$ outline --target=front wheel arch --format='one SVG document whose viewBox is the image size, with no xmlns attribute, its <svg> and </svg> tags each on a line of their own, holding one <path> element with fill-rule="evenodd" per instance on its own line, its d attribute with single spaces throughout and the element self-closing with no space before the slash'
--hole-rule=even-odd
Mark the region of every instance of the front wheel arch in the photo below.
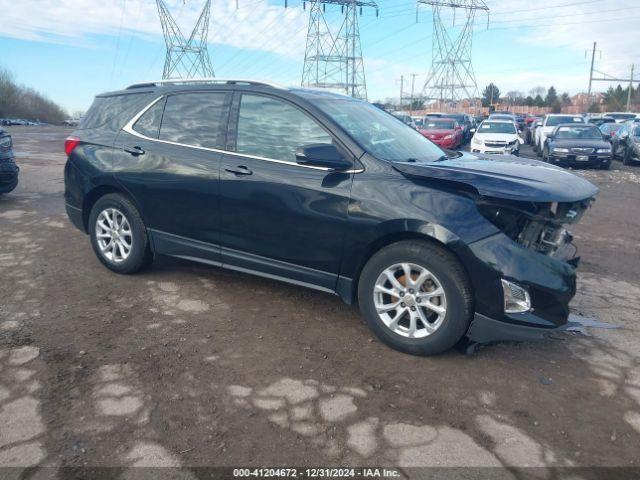
<svg viewBox="0 0 640 480">
<path fill-rule="evenodd" d="M 388 246 L 401 241 L 410 240 L 420 241 L 442 248 L 450 253 L 457 259 L 469 280 L 471 278 L 462 260 L 449 243 L 435 237 L 419 231 L 400 231 L 381 236 L 369 244 L 356 269 L 353 276 L 349 297 L 344 299 L 349 303 L 358 303 L 358 287 L 361 274 L 364 267 L 371 257 L 384 248 Z"/>
</svg>

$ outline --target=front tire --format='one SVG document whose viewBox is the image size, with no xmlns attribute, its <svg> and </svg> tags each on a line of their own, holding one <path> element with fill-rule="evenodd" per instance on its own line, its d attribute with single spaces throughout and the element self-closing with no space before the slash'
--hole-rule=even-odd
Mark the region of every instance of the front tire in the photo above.
<svg viewBox="0 0 640 480">
<path fill-rule="evenodd" d="M 625 165 L 631 165 L 633 162 L 631 158 L 631 152 L 629 148 L 625 148 L 622 159 L 622 163 Z"/>
<path fill-rule="evenodd" d="M 379 339 L 392 348 L 409 354 L 425 356 L 438 354 L 450 349 L 463 337 L 469 326 L 473 313 L 473 298 L 469 281 L 461 265 L 454 256 L 443 248 L 424 241 L 407 240 L 395 243 L 383 248 L 371 257 L 363 269 L 359 280 L 358 293 L 360 310 L 370 328 Z"/>
<path fill-rule="evenodd" d="M 115 272 L 123 274 L 129 274 L 134 273 L 151 263 L 153 258 L 146 229 L 137 209 L 127 198 L 119 194 L 109 194 L 102 197 L 94 204 L 89 217 L 88 229 L 90 234 L 92 246 L 97 257 L 106 267 Z"/>
</svg>

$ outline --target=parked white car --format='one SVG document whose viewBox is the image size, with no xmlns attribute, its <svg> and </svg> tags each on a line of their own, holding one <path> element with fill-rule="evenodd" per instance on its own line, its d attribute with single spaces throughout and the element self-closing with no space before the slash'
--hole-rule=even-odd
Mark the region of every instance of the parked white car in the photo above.
<svg viewBox="0 0 640 480">
<path fill-rule="evenodd" d="M 519 155 L 519 146 L 524 143 L 523 139 L 519 136 L 516 124 L 510 120 L 493 120 L 489 119 L 484 121 L 479 125 L 474 134 L 471 141 L 471 152 L 485 154 L 508 154 Z"/>
<path fill-rule="evenodd" d="M 544 118 L 541 126 L 536 128 L 535 133 L 535 139 L 533 147 L 539 157 L 542 157 L 542 149 L 545 143 L 547 137 L 555 128 L 557 126 L 561 124 L 580 123 L 586 123 L 585 118 L 580 115 L 554 114 L 547 114 Z"/>
<path fill-rule="evenodd" d="M 607 116 L 615 119 L 617 123 L 625 123 L 625 122 L 630 120 L 634 120 L 638 118 L 640 114 L 635 113 L 631 112 L 609 112 L 604 114 Z"/>
</svg>

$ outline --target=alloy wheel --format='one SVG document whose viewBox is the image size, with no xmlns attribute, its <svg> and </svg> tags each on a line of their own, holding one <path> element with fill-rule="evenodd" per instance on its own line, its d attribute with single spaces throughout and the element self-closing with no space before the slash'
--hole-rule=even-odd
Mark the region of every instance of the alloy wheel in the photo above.
<svg viewBox="0 0 640 480">
<path fill-rule="evenodd" d="M 115 263 L 119 263 L 125 261 L 129 256 L 131 252 L 133 243 L 133 233 L 129 222 L 125 215 L 119 210 L 111 207 L 103 210 L 97 217 L 95 227 L 96 240 L 101 254 L 108 260 Z"/>
<path fill-rule="evenodd" d="M 422 266 L 411 263 L 399 263 L 386 268 L 379 276 L 375 283 L 373 295 L 374 303 L 378 315 L 387 328 L 399 335 L 410 338 L 422 338 L 430 335 L 437 331 L 444 321 L 447 306 L 445 293 L 441 283 L 434 274 Z"/>
</svg>

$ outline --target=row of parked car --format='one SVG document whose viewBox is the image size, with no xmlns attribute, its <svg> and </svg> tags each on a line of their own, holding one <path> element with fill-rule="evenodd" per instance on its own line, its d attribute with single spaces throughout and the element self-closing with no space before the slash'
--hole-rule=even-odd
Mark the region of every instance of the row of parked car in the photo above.
<svg viewBox="0 0 640 480">
<path fill-rule="evenodd" d="M 432 113 L 419 117 L 412 117 L 396 111 L 396 116 L 442 148 L 456 150 L 469 140 L 471 153 L 488 154 L 504 154 L 519 155 L 520 145 L 527 143 L 532 145 L 534 152 L 546 162 L 567 167 L 594 167 L 608 169 L 613 158 L 620 158 L 626 165 L 640 161 L 640 115 L 628 112 L 613 112 L 605 114 L 587 114 L 583 115 L 551 114 L 540 117 L 527 114 L 514 114 L 510 112 L 496 112 L 485 118 L 462 113 Z"/>
<path fill-rule="evenodd" d="M 29 126 L 42 125 L 43 122 L 21 119 L 5 118 L 0 118 L 0 126 Z"/>
<path fill-rule="evenodd" d="M 617 158 L 622 160 L 624 164 L 630 165 L 640 160 L 640 115 L 626 112 L 614 112 L 609 114 L 599 115 L 573 115 L 553 114 L 532 118 L 528 123 L 526 129 L 526 139 L 538 156 L 553 163 L 570 163 L 574 165 L 597 166 L 608 168 L 612 159 Z M 558 145 L 558 140 L 572 138 L 571 145 L 566 146 Z"/>
<path fill-rule="evenodd" d="M 403 112 L 393 112 L 391 113 L 405 123 L 416 129 L 424 136 L 442 148 L 454 150 L 469 142 L 477 125 L 477 120 L 475 117 L 465 113 L 429 113 L 423 116 L 410 116 Z"/>
</svg>

